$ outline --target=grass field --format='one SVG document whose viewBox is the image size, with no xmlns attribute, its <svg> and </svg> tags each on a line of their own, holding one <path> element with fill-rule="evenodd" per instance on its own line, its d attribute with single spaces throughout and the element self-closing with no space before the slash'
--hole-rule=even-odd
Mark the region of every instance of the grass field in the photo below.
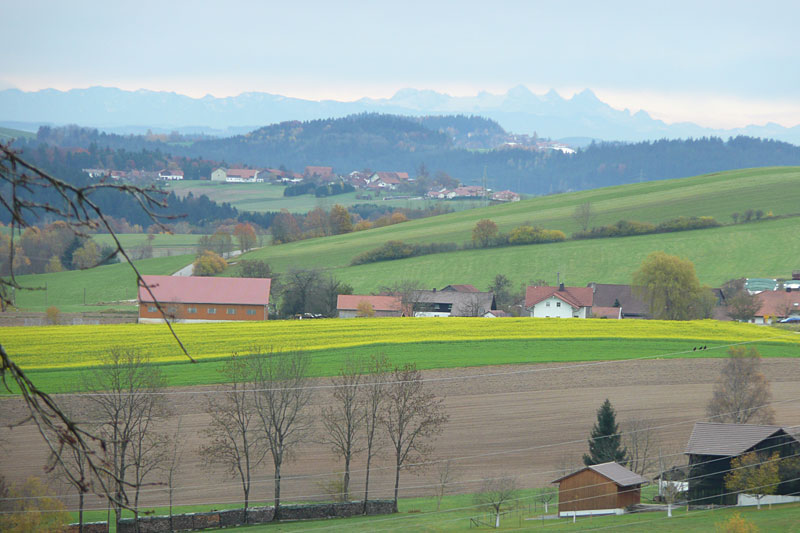
<svg viewBox="0 0 800 533">
<path fill-rule="evenodd" d="M 555 272 L 561 272 L 569 284 L 584 284 L 591 281 L 627 283 L 643 257 L 651 251 L 662 250 L 687 257 L 695 263 L 701 282 L 716 285 L 734 277 L 787 276 L 796 265 L 794 258 L 783 250 L 798 249 L 800 237 L 796 234 L 797 219 L 773 220 L 700 231 L 458 252 L 348 268 L 353 256 L 392 240 L 411 242 L 468 242 L 477 219 L 490 218 L 504 231 L 526 222 L 571 233 L 579 228 L 572 217 L 575 206 L 589 201 L 597 215 L 592 225 L 610 224 L 622 218 L 656 223 L 679 216 L 712 216 L 730 224 L 730 214 L 752 208 L 779 215 L 797 212 L 800 204 L 800 188 L 796 187 L 800 169 L 792 167 L 741 170 L 683 179 L 643 183 L 537 198 L 515 203 L 454 213 L 356 233 L 309 240 L 264 248 L 245 257 L 267 260 L 278 272 L 299 266 L 327 268 L 360 291 L 369 291 L 400 278 L 423 280 L 426 285 L 435 286 L 450 283 L 471 283 L 484 288 L 496 273 L 504 273 L 517 283 L 539 278 L 554 282 Z"/>
<path fill-rule="evenodd" d="M 195 196 L 204 195 L 217 202 L 227 202 L 240 210 L 258 212 L 288 210 L 294 213 L 305 213 L 317 207 L 328 209 L 335 204 L 347 206 L 369 203 L 399 208 L 418 209 L 438 205 L 444 205 L 456 210 L 470 209 L 484 205 L 480 200 L 460 200 L 448 201 L 399 199 L 393 200 L 385 200 L 381 197 L 374 197 L 369 200 L 359 199 L 355 196 L 362 193 L 353 192 L 325 198 L 318 198 L 308 194 L 291 197 L 282 196 L 285 186 L 265 183 L 238 184 L 204 181 L 169 182 L 168 186 L 180 197 L 192 192 Z"/>
<path fill-rule="evenodd" d="M 795 333 L 752 325 L 713 321 L 680 322 L 583 320 L 579 321 L 562 321 L 555 319 L 389 319 L 286 321 L 256 323 L 176 325 L 177 334 L 198 363 L 190 365 L 164 325 L 57 326 L 5 328 L 3 346 L 42 388 L 51 392 L 73 391 L 80 385 L 84 369 L 102 364 L 104 355 L 114 346 L 131 347 L 149 355 L 153 363 L 159 364 L 170 386 L 182 386 L 217 383 L 223 380 L 219 370 L 232 352 L 247 353 L 255 346 L 278 349 L 304 349 L 312 354 L 311 376 L 334 376 L 347 356 L 383 353 L 394 363 L 415 362 L 420 369 L 449 368 L 505 364 L 600 361 L 648 358 L 725 357 L 727 345 L 741 342 L 752 343 L 765 357 L 800 357 L 800 338 Z M 707 345 L 707 350 L 693 351 L 695 346 Z"/>
<path fill-rule="evenodd" d="M 137 298 L 137 294 L 135 274 L 127 263 L 119 263 L 86 270 L 67 271 L 55 273 L 18 276 L 17 280 L 22 287 L 42 288 L 47 290 L 16 291 L 16 303 L 19 308 L 30 311 L 43 311 L 50 306 L 57 306 L 61 312 L 82 312 L 124 308 L 124 304 L 110 303 Z M 142 274 L 157 275 L 168 275 L 191 263 L 196 257 L 192 254 L 135 261 Z M 127 309 L 136 309 L 130 303 Z"/>
<path fill-rule="evenodd" d="M 0 141 L 7 141 L 11 139 L 31 139 L 36 137 L 36 133 L 3 127 L 0 127 Z"/>
<path fill-rule="evenodd" d="M 195 246 L 202 235 L 188 234 L 156 234 L 151 244 L 155 248 L 179 248 Z M 139 247 L 148 244 L 148 234 L 118 234 L 117 236 L 125 249 Z M 113 245 L 113 240 L 109 234 L 94 234 L 91 238 L 102 245 Z"/>
</svg>

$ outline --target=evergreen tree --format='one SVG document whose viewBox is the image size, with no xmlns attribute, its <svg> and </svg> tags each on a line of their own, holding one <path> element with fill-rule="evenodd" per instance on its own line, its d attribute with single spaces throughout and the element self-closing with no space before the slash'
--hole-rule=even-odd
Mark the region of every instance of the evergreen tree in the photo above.
<svg viewBox="0 0 800 533">
<path fill-rule="evenodd" d="M 619 435 L 619 427 L 616 421 L 616 412 L 607 398 L 597 412 L 597 423 L 593 426 L 589 441 L 589 454 L 584 454 L 583 461 L 588 466 L 609 462 L 626 463 L 627 448 L 621 446 L 621 435 Z"/>
</svg>

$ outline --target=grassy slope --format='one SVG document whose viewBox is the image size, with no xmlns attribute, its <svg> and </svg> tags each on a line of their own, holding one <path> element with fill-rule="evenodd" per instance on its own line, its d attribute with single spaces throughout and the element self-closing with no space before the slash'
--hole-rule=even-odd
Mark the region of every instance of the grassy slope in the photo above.
<svg viewBox="0 0 800 533">
<path fill-rule="evenodd" d="M 196 245 L 202 235 L 188 234 L 156 234 L 151 244 L 155 248 L 187 247 Z M 143 246 L 148 243 L 147 234 L 117 234 L 123 246 L 127 248 Z M 113 241 L 110 235 L 106 234 L 97 234 L 92 236 L 92 239 L 101 244 L 106 245 L 111 245 Z"/>
<path fill-rule="evenodd" d="M 136 289 L 135 274 L 129 265 L 120 263 L 91 269 L 44 274 L 17 276 L 18 282 L 25 287 L 47 287 L 45 303 L 45 290 L 16 291 L 16 303 L 22 310 L 43 311 L 50 306 L 56 306 L 63 312 L 98 311 L 111 307 L 119 308 L 119 305 L 103 305 L 102 302 L 111 302 L 136 298 Z M 193 254 L 135 261 L 142 274 L 171 274 L 195 260 Z M 86 290 L 86 306 L 83 305 L 84 289 Z"/>
<path fill-rule="evenodd" d="M 30 139 L 36 137 L 36 133 L 19 130 L 10 128 L 0 127 L 0 140 L 5 141 L 12 139 L 23 139 L 21 138 Z"/>
<path fill-rule="evenodd" d="M 714 285 L 739 276 L 787 275 L 796 266 L 794 259 L 780 250 L 797 249 L 797 237 L 791 235 L 796 219 L 763 222 L 703 231 L 461 252 L 355 267 L 346 266 L 355 255 L 392 239 L 414 242 L 464 242 L 469 240 L 474 223 L 481 218 L 492 218 L 504 231 L 528 221 L 546 228 L 560 229 L 569 234 L 578 229 L 571 215 L 576 205 L 589 201 L 597 214 L 593 225 L 609 224 L 623 218 L 657 223 L 677 216 L 710 215 L 722 221 L 730 221 L 730 214 L 752 208 L 778 215 L 797 212 L 800 204 L 800 189 L 795 185 L 800 177 L 800 167 L 732 171 L 691 178 L 637 184 L 537 198 L 512 204 L 459 212 L 368 231 L 268 247 L 252 253 L 249 257 L 265 259 L 278 271 L 301 267 L 332 268 L 359 291 L 369 291 L 400 277 L 423 280 L 426 285 L 435 286 L 450 283 L 472 283 L 483 288 L 496 273 L 504 273 L 517 282 L 542 278 L 554 282 L 555 272 L 562 272 L 570 284 L 581 284 L 589 281 L 629 282 L 630 274 L 649 251 L 663 250 L 685 256 L 695 262 L 702 282 Z"/>
<path fill-rule="evenodd" d="M 357 204 L 374 203 L 399 208 L 421 208 L 430 205 L 439 205 L 443 201 L 413 200 L 384 200 L 380 198 L 370 200 L 356 199 L 357 192 L 348 193 L 326 198 L 318 198 L 309 194 L 292 197 L 283 197 L 284 186 L 264 183 L 244 184 L 213 183 L 206 181 L 185 181 L 168 184 L 177 195 L 182 196 L 191 192 L 196 196 L 204 194 L 216 202 L 228 202 L 239 210 L 262 212 L 286 209 L 294 213 L 305 213 L 319 206 L 327 208 L 335 204 L 349 206 Z M 448 201 L 443 204 L 458 210 L 467 209 L 481 205 L 479 201 L 469 200 Z"/>
</svg>

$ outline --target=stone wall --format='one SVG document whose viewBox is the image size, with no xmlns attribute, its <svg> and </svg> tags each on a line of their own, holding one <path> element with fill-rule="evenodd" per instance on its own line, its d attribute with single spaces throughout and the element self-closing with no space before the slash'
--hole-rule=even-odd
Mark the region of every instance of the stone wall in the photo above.
<svg viewBox="0 0 800 533">
<path fill-rule="evenodd" d="M 166 516 L 143 517 L 139 519 L 140 533 L 166 533 L 172 531 L 183 531 L 237 526 L 245 524 L 243 512 L 241 509 L 177 515 L 172 515 L 173 530 L 170 526 L 170 518 Z M 348 502 L 344 503 L 333 503 L 281 506 L 282 520 L 301 520 L 356 516 L 362 514 L 363 502 Z M 271 522 L 274 517 L 274 509 L 270 507 L 256 507 L 248 509 L 247 524 L 257 524 Z M 390 514 L 394 512 L 394 502 L 390 500 L 376 500 L 368 502 L 367 515 Z M 122 519 L 119 524 L 118 533 L 134 533 L 134 519 Z M 92 530 L 87 533 L 107 533 L 108 529 L 106 523 L 101 523 L 105 529 Z M 77 531 L 71 529 L 70 533 Z"/>
<path fill-rule="evenodd" d="M 84 533 L 109 533 L 109 528 L 107 522 L 93 522 L 91 523 L 84 523 L 83 527 Z M 80 528 L 78 523 L 74 523 L 67 526 L 66 533 L 79 533 Z"/>
</svg>

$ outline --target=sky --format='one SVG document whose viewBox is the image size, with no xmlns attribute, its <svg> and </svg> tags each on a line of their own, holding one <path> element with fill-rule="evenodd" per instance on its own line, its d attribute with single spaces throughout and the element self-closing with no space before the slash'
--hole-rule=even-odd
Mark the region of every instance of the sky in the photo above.
<svg viewBox="0 0 800 533">
<path fill-rule="evenodd" d="M 231 96 L 246 92 L 263 92 L 307 99 L 355 100 L 362 97 L 389 97 L 402 88 L 430 89 L 456 96 L 474 95 L 481 91 L 500 93 L 521 84 L 540 95 L 553 88 L 566 98 L 586 88 L 617 109 L 643 110 L 667 122 L 691 121 L 707 127 L 733 127 L 774 122 L 788 127 L 800 124 L 800 46 L 796 31 L 800 1 L 682 1 L 661 2 L 623 1 L 403 1 L 220 1 L 140 0 L 136 2 L 1 0 L 6 52 L 0 56 L 0 89 L 15 88 L 29 91 L 53 88 L 61 90 L 99 86 L 170 91 L 191 96 Z"/>
</svg>

